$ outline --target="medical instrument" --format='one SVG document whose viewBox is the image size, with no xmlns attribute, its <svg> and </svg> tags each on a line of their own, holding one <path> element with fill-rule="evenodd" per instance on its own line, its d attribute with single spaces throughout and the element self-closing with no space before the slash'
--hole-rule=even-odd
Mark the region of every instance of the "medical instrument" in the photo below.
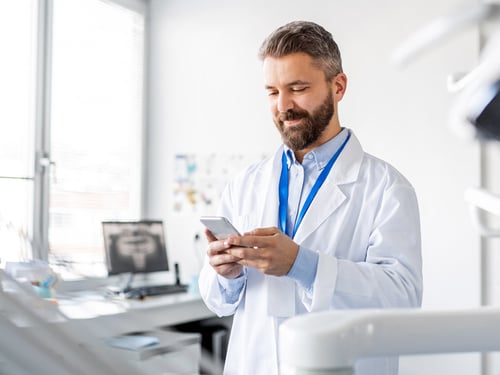
<svg viewBox="0 0 500 375">
<path fill-rule="evenodd" d="M 500 351 L 500 308 L 483 308 L 465 310 L 429 311 L 417 309 L 384 309 L 340 310 L 300 315 L 284 323 L 280 328 L 280 371 L 282 375 L 349 375 L 354 374 L 353 366 L 356 360 L 376 356 L 383 356 L 480 351 Z"/>
<path fill-rule="evenodd" d="M 32 288 L 19 282 L 0 269 L 0 329 L 2 333 L 0 340 L 0 358 L 4 357 L 5 361 L 0 361 L 0 373 L 5 374 L 13 374 L 24 375 L 40 373 L 61 374 L 122 374 L 129 375 L 141 373 L 140 362 L 124 361 L 123 356 L 99 339 L 100 335 L 105 331 L 105 327 L 100 327 L 96 330 L 81 322 L 68 319 L 53 302 L 41 299 Z"/>
</svg>

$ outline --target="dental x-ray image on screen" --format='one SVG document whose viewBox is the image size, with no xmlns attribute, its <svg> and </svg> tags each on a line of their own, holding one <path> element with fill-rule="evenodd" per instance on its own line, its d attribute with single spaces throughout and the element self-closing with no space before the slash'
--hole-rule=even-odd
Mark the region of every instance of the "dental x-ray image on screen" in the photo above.
<svg viewBox="0 0 500 375">
<path fill-rule="evenodd" d="M 168 271 L 168 264 L 164 233 L 163 221 L 148 221 L 122 222 L 102 222 L 105 247 L 106 259 L 108 274 L 112 275 L 124 273 L 146 273 L 160 271 Z"/>
</svg>

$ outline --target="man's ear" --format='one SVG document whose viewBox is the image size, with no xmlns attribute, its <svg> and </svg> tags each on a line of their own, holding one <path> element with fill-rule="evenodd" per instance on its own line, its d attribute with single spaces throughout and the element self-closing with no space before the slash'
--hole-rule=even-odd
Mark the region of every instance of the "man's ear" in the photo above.
<svg viewBox="0 0 500 375">
<path fill-rule="evenodd" d="M 343 73 L 339 73 L 333 78 L 332 83 L 333 87 L 333 92 L 337 101 L 340 101 L 343 97 L 346 91 L 347 85 L 347 76 Z"/>
</svg>

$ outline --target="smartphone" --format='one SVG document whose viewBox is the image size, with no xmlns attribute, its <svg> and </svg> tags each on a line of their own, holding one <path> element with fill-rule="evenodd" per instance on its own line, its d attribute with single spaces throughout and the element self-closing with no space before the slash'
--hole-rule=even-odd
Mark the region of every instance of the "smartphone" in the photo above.
<svg viewBox="0 0 500 375">
<path fill-rule="evenodd" d="M 218 240 L 222 240 L 227 238 L 231 236 L 242 236 L 238 231 L 231 223 L 227 218 L 219 216 L 203 216 L 199 219 L 205 226 Z"/>
</svg>

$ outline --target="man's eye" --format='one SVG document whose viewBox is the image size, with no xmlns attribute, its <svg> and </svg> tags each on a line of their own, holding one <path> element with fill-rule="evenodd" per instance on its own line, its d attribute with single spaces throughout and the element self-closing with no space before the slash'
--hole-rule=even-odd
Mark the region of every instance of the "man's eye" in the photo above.
<svg viewBox="0 0 500 375">
<path fill-rule="evenodd" d="M 305 90 L 306 90 L 307 87 L 292 87 L 291 90 L 293 92 L 301 92 Z"/>
<path fill-rule="evenodd" d="M 278 92 L 276 91 L 268 91 L 268 96 L 274 96 L 278 94 Z"/>
</svg>

